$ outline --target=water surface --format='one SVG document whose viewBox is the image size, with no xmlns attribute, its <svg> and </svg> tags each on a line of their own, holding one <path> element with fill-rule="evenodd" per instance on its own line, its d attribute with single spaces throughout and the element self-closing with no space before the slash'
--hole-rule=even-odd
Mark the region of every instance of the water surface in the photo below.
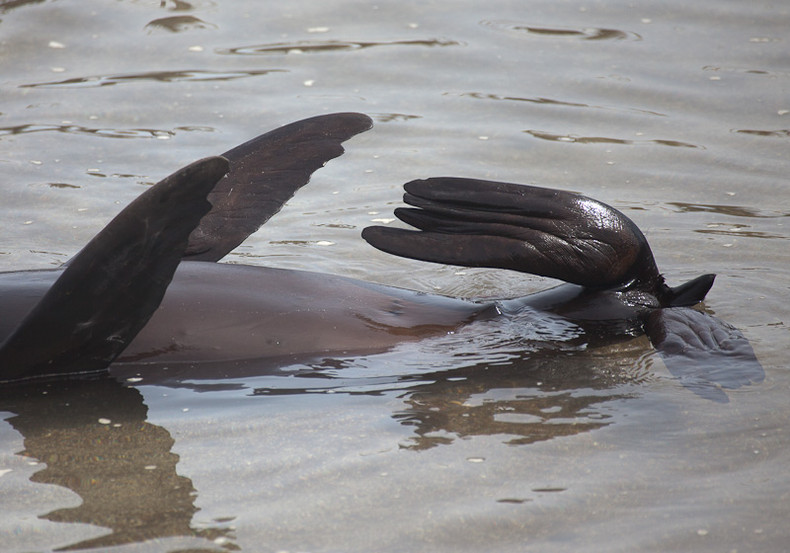
<svg viewBox="0 0 790 553">
<path fill-rule="evenodd" d="M 280 124 L 322 113 L 359 110 L 374 117 L 375 129 L 346 143 L 347 153 L 317 173 L 282 212 L 228 258 L 230 262 L 315 270 L 463 297 L 518 295 L 552 286 L 552 281 L 499 271 L 455 269 L 393 258 L 368 247 L 358 236 L 363 226 L 392 219 L 403 182 L 417 177 L 453 175 L 531 183 L 583 192 L 620 208 L 644 230 L 671 285 L 710 271 L 720 275 L 703 307 L 744 331 L 766 371 L 766 382 L 729 393 L 727 405 L 705 401 L 673 380 L 644 337 L 599 348 L 584 343 L 538 355 L 522 348 L 530 331 L 510 327 L 497 335 L 478 332 L 360 358 L 324 360 L 273 374 L 181 383 L 97 379 L 3 400 L 0 428 L 0 536 L 4 551 L 96 550 L 159 551 L 785 551 L 789 537 L 788 326 L 790 78 L 787 32 L 790 8 L 776 2 L 480 2 L 148 1 L 49 0 L 0 2 L 0 195 L 0 269 L 47 268 L 63 263 L 144 188 L 194 159 L 218 153 Z"/>
</svg>

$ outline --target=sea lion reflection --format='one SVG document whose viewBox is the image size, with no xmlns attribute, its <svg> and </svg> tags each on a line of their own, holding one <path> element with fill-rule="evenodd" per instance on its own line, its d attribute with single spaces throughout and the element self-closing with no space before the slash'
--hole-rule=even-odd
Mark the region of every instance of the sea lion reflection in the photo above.
<svg viewBox="0 0 790 553">
<path fill-rule="evenodd" d="M 57 548 L 63 551 L 110 547 L 172 537 L 192 537 L 216 544 L 219 537 L 227 550 L 235 550 L 233 531 L 225 524 L 198 528 L 193 525 L 196 492 L 189 478 L 177 474 L 176 468 L 179 458 L 172 450 L 174 439 L 166 429 L 146 421 L 147 409 L 138 390 L 123 385 L 107 374 L 98 378 L 72 380 L 13 388 L 13 395 L 6 392 L 0 396 L 0 409 L 15 413 L 8 421 L 24 438 L 24 450 L 18 454 L 39 461 L 46 467 L 32 475 L 31 482 L 61 486 L 75 492 L 81 499 L 81 505 L 51 511 L 39 517 L 57 523 L 79 523 L 109 529 L 109 533 Z"/>
</svg>

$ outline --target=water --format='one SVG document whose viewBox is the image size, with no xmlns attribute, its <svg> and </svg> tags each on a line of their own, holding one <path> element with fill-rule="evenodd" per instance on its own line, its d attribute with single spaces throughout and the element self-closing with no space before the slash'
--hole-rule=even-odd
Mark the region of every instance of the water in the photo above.
<svg viewBox="0 0 790 553">
<path fill-rule="evenodd" d="M 720 274 L 704 305 L 747 335 L 766 371 L 766 382 L 730 393 L 730 404 L 719 405 L 697 397 L 673 380 L 644 338 L 608 347 L 533 357 L 507 344 L 448 340 L 435 347 L 407 347 L 382 355 L 294 368 L 288 375 L 192 382 L 184 387 L 100 381 L 16 401 L 0 427 L 0 533 L 3 551 L 101 550 L 122 551 L 785 551 L 790 535 L 788 392 L 788 149 L 790 134 L 789 6 L 770 2 L 393 2 L 192 2 L 55 0 L 0 3 L 0 165 L 2 172 L 0 270 L 51 267 L 66 260 L 145 187 L 194 159 L 217 153 L 280 124 L 328 111 L 361 111 L 374 117 L 375 129 L 348 142 L 346 154 L 321 170 L 281 213 L 228 258 L 232 262 L 316 270 L 459 296 L 518 295 L 550 286 L 546 280 L 487 270 L 462 270 L 397 259 L 372 250 L 358 236 L 372 220 L 391 218 L 405 180 L 436 175 L 457 175 L 538 184 L 583 192 L 621 208 L 643 228 L 671 284 L 708 272 Z"/>
</svg>

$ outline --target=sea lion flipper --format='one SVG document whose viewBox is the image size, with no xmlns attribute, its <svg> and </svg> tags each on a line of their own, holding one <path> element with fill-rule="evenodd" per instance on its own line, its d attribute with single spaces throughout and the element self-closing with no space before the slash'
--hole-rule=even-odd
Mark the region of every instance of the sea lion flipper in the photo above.
<svg viewBox="0 0 790 553">
<path fill-rule="evenodd" d="M 674 307 L 686 307 L 695 305 L 703 300 L 713 284 L 716 275 L 712 274 L 704 274 L 681 285 L 669 289 L 667 296 L 667 306 Z"/>
<path fill-rule="evenodd" d="M 208 198 L 214 206 L 191 235 L 185 258 L 189 260 L 217 261 L 240 244 L 251 234 L 256 231 L 290 199 L 297 190 L 308 182 L 312 173 L 343 153 L 342 143 L 355 135 L 371 128 L 373 122 L 367 115 L 356 113 L 337 113 L 314 117 L 289 124 L 259 136 L 222 154 L 230 163 L 230 171 L 217 185 Z"/>
<path fill-rule="evenodd" d="M 645 331 L 653 345 L 660 354 L 667 368 L 683 385 L 702 397 L 720 402 L 727 402 L 728 398 L 724 390 L 731 390 L 754 383 L 760 383 L 764 378 L 764 371 L 748 341 L 739 330 L 711 315 L 686 307 L 654 309 L 645 317 Z"/>
<path fill-rule="evenodd" d="M 73 258 L 65 270 L 38 303 L 0 347 L 0 379 L 7 379 L 98 370 L 107 367 L 138 333 L 159 305 L 181 259 L 190 234 L 211 207 L 206 198 L 216 183 L 228 170 L 228 161 L 221 157 L 211 157 L 196 162 L 178 171 L 144 192 L 123 210 Z"/>
<path fill-rule="evenodd" d="M 638 280 L 649 282 L 644 288 L 653 288 L 660 279 L 652 253 L 643 234 L 629 218 L 610 206 L 575 193 L 525 185 L 449 177 L 411 181 L 405 185 L 404 201 L 415 208 L 398 208 L 394 214 L 403 221 L 418 228 L 419 232 L 383 227 L 368 227 L 362 235 L 373 246 L 395 255 L 428 261 L 466 266 L 480 266 L 511 269 L 555 278 L 593 288 L 610 288 Z"/>
</svg>

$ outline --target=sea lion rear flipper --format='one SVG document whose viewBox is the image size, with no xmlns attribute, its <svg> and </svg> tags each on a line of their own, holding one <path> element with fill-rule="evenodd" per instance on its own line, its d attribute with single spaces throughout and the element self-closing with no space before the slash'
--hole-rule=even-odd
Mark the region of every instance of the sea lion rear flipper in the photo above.
<svg viewBox="0 0 790 553">
<path fill-rule="evenodd" d="M 230 171 L 217 185 L 208 198 L 213 207 L 192 234 L 184 258 L 190 260 L 217 261 L 240 244 L 251 234 L 256 231 L 290 199 L 297 190 L 308 182 L 312 173 L 343 153 L 342 143 L 355 135 L 371 128 L 373 122 L 367 115 L 356 113 L 337 113 L 314 117 L 286 125 L 257 137 L 222 154 L 230 163 Z"/>
<path fill-rule="evenodd" d="M 724 389 L 735 389 L 764 380 L 764 371 L 747 340 L 740 331 L 711 315 L 686 307 L 654 309 L 645 317 L 645 331 L 653 345 L 660 354 L 667 368 L 683 385 L 702 397 L 720 402 L 729 401 Z"/>
<path fill-rule="evenodd" d="M 196 162 L 178 171 L 144 192 L 123 210 L 72 259 L 66 269 L 14 332 L 0 347 L 0 379 L 7 379 L 98 370 L 107 367 L 138 333 L 159 305 L 181 259 L 190 234 L 211 207 L 206 197 L 216 183 L 228 170 L 228 161 L 221 157 L 211 157 Z"/>
<path fill-rule="evenodd" d="M 397 218 L 421 230 L 420 232 L 384 227 L 368 227 L 363 232 L 363 238 L 376 248 L 404 257 L 454 265 L 504 268 L 555 278 L 589 287 L 610 288 L 636 280 L 645 281 L 648 290 L 661 280 L 646 239 L 633 222 L 614 208 L 585 196 L 569 192 L 524 185 L 469 179 L 444 177 L 412 181 L 405 185 L 404 201 L 416 208 L 400 208 L 395 211 Z"/>
</svg>

